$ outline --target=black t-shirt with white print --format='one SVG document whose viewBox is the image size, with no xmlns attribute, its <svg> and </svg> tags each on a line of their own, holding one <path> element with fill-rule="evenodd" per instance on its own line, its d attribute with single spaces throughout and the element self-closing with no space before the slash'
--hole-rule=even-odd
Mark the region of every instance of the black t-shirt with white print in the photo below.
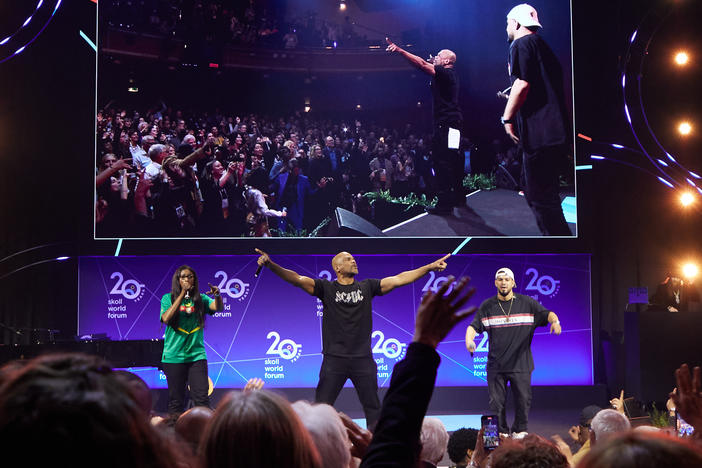
<svg viewBox="0 0 702 468">
<path fill-rule="evenodd" d="M 342 285 L 335 281 L 331 282 L 323 279 L 315 279 L 315 285 L 313 295 L 322 300 L 324 307 L 323 311 L 322 330 L 323 354 L 327 355 L 345 357 L 364 357 L 371 356 L 372 310 L 371 298 L 382 294 L 379 279 L 367 279 L 360 281 L 355 281 L 349 285 Z"/>
<path fill-rule="evenodd" d="M 549 311 L 531 297 L 515 293 L 510 313 L 510 301 L 499 301 L 496 296 L 489 298 L 482 303 L 471 324 L 478 334 L 487 331 L 489 339 L 489 348 L 487 370 L 498 372 L 531 372 L 534 368 L 531 346 L 535 328 L 539 326 L 544 326 L 548 324 Z"/>
</svg>

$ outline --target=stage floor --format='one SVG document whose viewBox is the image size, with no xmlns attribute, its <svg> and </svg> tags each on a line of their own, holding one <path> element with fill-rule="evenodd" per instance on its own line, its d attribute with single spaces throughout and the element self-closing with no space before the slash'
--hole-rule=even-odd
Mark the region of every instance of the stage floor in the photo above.
<svg viewBox="0 0 702 468">
<path fill-rule="evenodd" d="M 440 237 L 463 236 L 479 237 L 494 236 L 517 236 L 524 237 L 541 236 L 533 214 L 524 197 L 514 190 L 496 189 L 488 191 L 479 190 L 466 196 L 466 206 L 454 209 L 453 214 L 445 215 L 421 214 L 383 230 L 384 235 L 394 237 Z M 575 198 L 562 193 L 562 207 L 572 233 L 576 234 L 576 225 Z"/>
</svg>

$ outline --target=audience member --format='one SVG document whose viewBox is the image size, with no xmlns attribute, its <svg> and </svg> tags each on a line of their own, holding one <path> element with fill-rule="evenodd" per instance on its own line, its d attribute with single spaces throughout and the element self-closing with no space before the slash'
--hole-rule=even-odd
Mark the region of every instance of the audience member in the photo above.
<svg viewBox="0 0 702 468">
<path fill-rule="evenodd" d="M 101 358 L 79 354 L 51 354 L 36 358 L 20 368 L 13 371 L 0 387 L 0 435 L 8 456 L 14 453 L 14 460 L 23 466 L 55 466 L 92 467 L 98 464 L 102 467 L 160 467 L 189 466 L 189 460 L 176 452 L 148 423 L 128 384 L 116 375 Z"/>
<path fill-rule="evenodd" d="M 598 412 L 603 409 L 595 405 L 590 405 L 582 409 L 578 426 L 572 426 L 568 431 L 571 438 L 579 447 L 578 451 L 574 455 L 569 445 L 565 443 L 561 437 L 557 435 L 552 436 L 552 438 L 559 449 L 566 457 L 571 466 L 575 466 L 587 454 L 591 447 L 590 436 L 590 429 L 592 420 Z"/>
<path fill-rule="evenodd" d="M 291 217 L 279 225 L 276 234 L 306 230 L 312 232 L 340 206 L 375 223 L 382 223 L 383 210 L 373 211 L 363 194 L 371 190 L 392 189 L 392 196 L 426 195 L 430 201 L 434 194 L 425 188 L 431 171 L 423 166 L 428 158 L 428 151 L 408 127 L 402 130 L 373 124 L 367 128 L 357 119 L 353 128 L 343 117 L 338 120 L 316 120 L 298 113 L 285 117 L 270 117 L 251 114 L 244 117 L 225 116 L 218 109 L 213 113 L 197 113 L 171 108 L 161 103 L 146 112 L 109 107 L 98 112 L 98 136 L 118 125 L 124 135 L 127 160 L 111 151 L 115 145 L 109 138 L 98 141 L 98 194 L 96 231 L 100 237 L 143 237 L 271 235 L 264 230 L 246 230 L 239 222 L 231 223 L 219 189 L 211 174 L 233 187 L 242 187 L 244 175 L 259 168 L 267 170 L 268 180 L 256 185 L 268 206 L 280 209 L 287 207 Z M 115 193 L 106 182 L 121 168 L 131 172 L 128 180 L 115 176 Z M 204 155 L 189 157 L 205 146 L 211 146 Z M 245 200 L 245 196 L 232 195 L 226 203 Z M 118 207 L 118 222 L 106 214 Z M 167 158 L 176 162 L 175 167 L 167 168 L 163 164 Z M 296 160 L 296 169 L 290 170 L 292 158 Z M 115 195 L 124 202 L 114 204 Z M 119 166 L 107 173 L 108 166 Z M 148 179 L 148 183 L 140 184 L 142 178 Z M 246 167 L 241 173 L 239 163 Z M 229 162 L 238 164 L 230 169 Z"/>
<path fill-rule="evenodd" d="M 292 404 L 293 409 L 299 417 L 302 423 L 309 432 L 319 453 L 322 464 L 325 468 L 349 468 L 351 462 L 350 443 L 344 424 L 339 415 L 332 406 L 325 404 L 311 404 L 305 401 L 298 401 Z"/>
<path fill-rule="evenodd" d="M 181 414 L 177 419 L 174 426 L 175 431 L 182 440 L 186 441 L 190 445 L 193 455 L 197 455 L 200 443 L 214 412 L 209 407 L 201 406 L 195 406 Z"/>
<path fill-rule="evenodd" d="M 577 468 L 695 468 L 702 466 L 702 450 L 686 441 L 661 433 L 630 431 L 612 437 L 594 447 L 582 461 Z"/>
<path fill-rule="evenodd" d="M 471 428 L 460 428 L 452 433 L 449 438 L 447 448 L 448 455 L 450 460 L 455 463 L 457 468 L 462 468 L 468 465 L 472 457 L 477 442 L 478 430 Z"/>
<path fill-rule="evenodd" d="M 492 455 L 492 459 L 491 468 L 530 468 L 534 467 L 547 468 L 568 468 L 569 464 L 566 458 L 558 449 L 555 445 L 540 436 L 533 434 L 529 434 L 521 439 L 508 439 L 502 442 Z"/>
<path fill-rule="evenodd" d="M 617 434 L 625 432 L 631 429 L 631 425 L 628 419 L 624 415 L 613 409 L 603 409 L 596 414 L 591 421 L 590 436 L 590 443 L 591 447 L 597 443 L 601 443 Z"/>
<path fill-rule="evenodd" d="M 231 392 L 219 404 L 203 437 L 199 451 L 202 458 L 202 466 L 206 468 L 249 468 L 253 467 L 262 468 L 322 468 L 322 463 L 312 438 L 287 400 L 273 393 L 263 390 L 247 393 Z"/>
<path fill-rule="evenodd" d="M 425 417 L 422 424 L 420 440 L 422 446 L 420 456 L 420 461 L 423 466 L 429 468 L 436 467 L 443 457 L 446 452 L 449 436 L 443 424 L 440 419 L 432 417 Z"/>
</svg>

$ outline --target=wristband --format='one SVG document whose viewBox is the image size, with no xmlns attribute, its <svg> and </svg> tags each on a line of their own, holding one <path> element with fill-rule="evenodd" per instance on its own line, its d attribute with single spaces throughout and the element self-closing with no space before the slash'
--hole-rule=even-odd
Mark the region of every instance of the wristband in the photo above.
<svg viewBox="0 0 702 468">
<path fill-rule="evenodd" d="M 502 125 L 508 124 L 512 124 L 515 122 L 511 119 L 505 119 L 504 116 L 501 116 L 500 119 L 500 121 Z"/>
</svg>

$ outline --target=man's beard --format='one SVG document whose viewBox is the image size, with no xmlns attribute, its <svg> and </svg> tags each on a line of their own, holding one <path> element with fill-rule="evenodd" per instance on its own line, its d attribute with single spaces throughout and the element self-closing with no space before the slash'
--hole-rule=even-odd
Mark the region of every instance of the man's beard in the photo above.
<svg viewBox="0 0 702 468">
<path fill-rule="evenodd" d="M 504 293 L 500 290 L 498 290 L 498 294 L 504 298 L 505 298 L 510 294 L 511 290 L 508 290 L 508 291 Z"/>
</svg>

